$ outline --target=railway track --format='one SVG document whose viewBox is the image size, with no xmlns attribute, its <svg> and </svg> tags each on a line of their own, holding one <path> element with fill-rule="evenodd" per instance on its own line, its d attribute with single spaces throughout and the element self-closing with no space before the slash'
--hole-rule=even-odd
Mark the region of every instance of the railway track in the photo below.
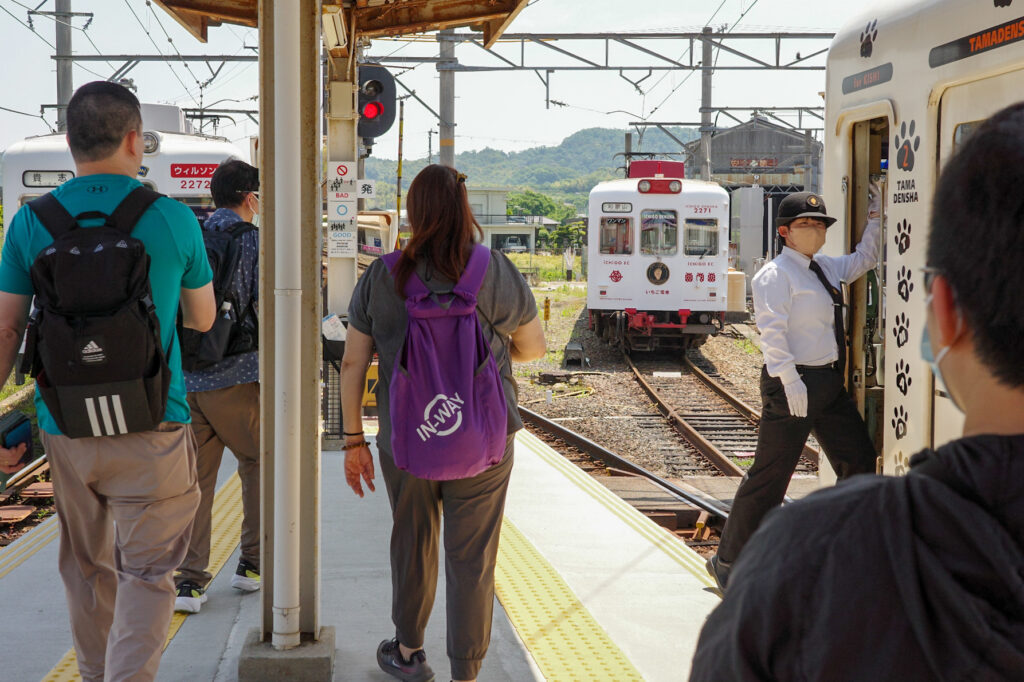
<svg viewBox="0 0 1024 682">
<path fill-rule="evenodd" d="M 637 381 L 657 407 L 661 415 L 707 459 L 726 475 L 742 476 L 752 460 L 756 447 L 760 413 L 733 394 L 714 377 L 705 372 L 688 359 L 668 361 L 643 361 L 643 369 L 624 353 L 624 359 Z M 818 452 L 806 446 L 797 471 L 811 473 L 817 470 Z"/>
<path fill-rule="evenodd" d="M 649 481 L 678 502 L 696 507 L 701 510 L 724 520 L 728 515 L 728 507 L 717 500 L 691 492 L 639 466 L 622 456 L 609 450 L 579 434 L 526 408 L 519 406 L 519 411 L 525 423 L 549 437 L 545 440 L 555 439 L 576 450 L 582 457 L 562 451 L 564 455 L 585 470 L 593 474 L 596 467 L 644 478 Z"/>
</svg>

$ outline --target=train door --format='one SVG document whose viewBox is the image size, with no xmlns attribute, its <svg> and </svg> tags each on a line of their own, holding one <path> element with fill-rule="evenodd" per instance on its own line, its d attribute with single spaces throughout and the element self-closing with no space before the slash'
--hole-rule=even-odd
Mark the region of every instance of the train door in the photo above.
<svg viewBox="0 0 1024 682">
<path fill-rule="evenodd" d="M 849 335 L 848 387 L 864 418 L 877 453 L 883 452 L 884 438 L 885 391 L 884 384 L 885 338 L 886 245 L 885 204 L 890 132 L 890 118 L 886 116 L 853 122 L 850 139 L 850 174 L 843 179 L 846 193 L 846 253 L 852 253 L 860 242 L 868 216 L 869 186 L 873 181 L 881 186 L 883 201 L 879 255 L 873 269 L 849 285 L 847 292 L 847 328 Z"/>
<path fill-rule="evenodd" d="M 1005 107 L 1020 100 L 1020 94 L 1024 89 L 1024 71 L 1019 70 L 949 88 L 943 93 L 940 104 L 940 114 L 939 169 L 980 124 L 988 117 Z M 933 381 L 932 420 L 932 442 L 935 447 L 961 436 L 964 417 L 940 386 Z"/>
</svg>

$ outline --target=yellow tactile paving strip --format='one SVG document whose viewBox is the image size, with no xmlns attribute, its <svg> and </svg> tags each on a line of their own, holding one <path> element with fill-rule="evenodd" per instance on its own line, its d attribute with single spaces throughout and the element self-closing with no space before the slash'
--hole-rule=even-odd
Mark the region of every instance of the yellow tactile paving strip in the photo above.
<svg viewBox="0 0 1024 682">
<path fill-rule="evenodd" d="M 59 526 L 55 514 L 17 542 L 5 548 L 0 554 L 0 578 L 4 577 L 50 542 L 59 536 Z"/>
<path fill-rule="evenodd" d="M 517 433 L 517 441 L 535 453 L 554 468 L 562 473 L 578 487 L 604 506 L 616 516 L 647 539 L 657 548 L 689 572 L 703 584 L 711 588 L 717 587 L 706 571 L 704 559 L 698 554 L 681 542 L 672 534 L 649 519 L 556 452 L 535 436 L 524 430 Z"/>
<path fill-rule="evenodd" d="M 242 514 L 240 478 L 234 473 L 215 495 L 213 507 L 211 549 L 209 572 L 215 577 L 223 567 L 239 543 Z M 78 669 L 75 650 L 71 649 L 43 679 L 43 682 L 67 682 L 81 679 Z M 178 631 L 188 614 L 175 612 L 172 618 L 165 647 Z"/>
<path fill-rule="evenodd" d="M 558 573 L 515 526 L 506 518 L 503 522 L 496 573 L 496 591 L 503 608 L 547 680 L 642 680 L 640 673 L 578 599 Z"/>
</svg>

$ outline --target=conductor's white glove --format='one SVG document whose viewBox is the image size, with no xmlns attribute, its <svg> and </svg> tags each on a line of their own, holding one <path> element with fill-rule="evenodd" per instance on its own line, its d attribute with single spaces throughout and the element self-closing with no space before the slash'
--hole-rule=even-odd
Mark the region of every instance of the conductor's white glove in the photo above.
<svg viewBox="0 0 1024 682">
<path fill-rule="evenodd" d="M 868 190 L 869 194 L 868 217 L 870 219 L 878 218 L 880 215 L 882 190 L 876 182 L 870 182 Z"/>
<path fill-rule="evenodd" d="M 806 384 L 800 379 L 788 384 L 784 384 L 784 388 L 788 403 L 790 414 L 795 417 L 806 417 L 808 408 L 808 398 Z"/>
</svg>

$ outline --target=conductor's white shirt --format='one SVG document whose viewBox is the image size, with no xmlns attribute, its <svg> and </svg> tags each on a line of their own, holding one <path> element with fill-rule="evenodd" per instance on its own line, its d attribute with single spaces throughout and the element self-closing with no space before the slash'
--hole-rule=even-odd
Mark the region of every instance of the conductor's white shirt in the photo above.
<svg viewBox="0 0 1024 682">
<path fill-rule="evenodd" d="M 758 271 L 751 283 L 756 322 L 761 335 L 761 346 L 768 373 L 788 384 L 800 379 L 795 365 L 824 366 L 839 359 L 834 330 L 833 302 L 823 285 L 809 266 L 811 259 L 790 247 L 783 247 L 782 252 Z M 877 265 L 879 238 L 879 219 L 868 220 L 861 240 L 853 254 L 833 257 L 818 253 L 814 258 L 829 281 L 838 287 L 841 281 L 852 282 Z"/>
</svg>

